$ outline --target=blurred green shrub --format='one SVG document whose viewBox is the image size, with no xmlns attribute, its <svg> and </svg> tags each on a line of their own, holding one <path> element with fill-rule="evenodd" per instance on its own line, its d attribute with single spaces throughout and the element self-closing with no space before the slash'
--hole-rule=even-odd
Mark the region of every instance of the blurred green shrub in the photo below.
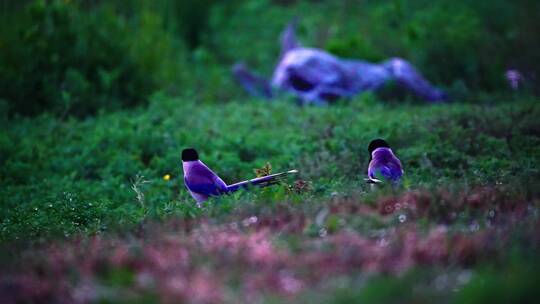
<svg viewBox="0 0 540 304">
<path fill-rule="evenodd" d="M 179 59 L 181 46 L 171 35 L 164 31 L 161 16 L 141 5 L 138 11 L 122 14 L 112 3 L 94 4 L 90 2 L 52 1 L 37 0 L 21 9 L 17 9 L 9 15 L 4 16 L 0 32 L 0 96 L 7 100 L 11 113 L 36 114 L 46 110 L 62 114 L 66 113 L 83 116 L 95 113 L 100 108 L 112 109 L 144 102 L 149 94 L 155 90 L 158 84 L 163 88 L 178 78 L 177 73 L 181 68 Z"/>
<path fill-rule="evenodd" d="M 467 98 L 480 91 L 497 92 L 510 90 L 503 75 L 507 69 L 515 68 L 521 72 L 528 83 L 529 88 L 540 87 L 540 39 L 535 38 L 540 27 L 540 2 L 531 0 L 475 2 L 464 0 L 418 0 L 412 1 L 394 0 L 376 1 L 372 0 L 354 1 L 297 1 L 280 6 L 276 0 L 254 0 L 241 3 L 229 18 L 221 17 L 217 6 L 211 19 L 211 29 L 214 45 L 220 45 L 215 50 L 219 57 L 231 60 L 245 60 L 259 70 L 269 75 L 279 53 L 278 34 L 294 16 L 300 17 L 299 38 L 305 46 L 321 47 L 339 56 L 378 62 L 391 57 L 402 57 L 411 61 L 431 80 L 450 89 L 454 98 Z"/>
<path fill-rule="evenodd" d="M 540 26 L 540 3 L 526 0 L 520 0 L 512 2 L 498 0 L 483 4 L 467 1 L 451 1 L 447 0 L 429 1 L 418 0 L 412 1 L 394 0 L 390 1 L 367 1 L 348 9 L 348 18 L 343 15 L 343 24 L 351 23 L 356 26 L 341 26 L 345 29 L 330 39 L 326 45 L 327 49 L 336 54 L 376 61 L 385 58 L 396 56 L 404 57 L 416 64 L 429 79 L 453 87 L 459 86 L 466 90 L 470 89 L 490 91 L 499 91 L 508 88 L 503 75 L 506 69 L 515 68 L 521 71 L 530 83 L 538 82 L 540 43 L 530 35 Z M 356 12 L 359 17 L 351 18 Z M 351 41 L 346 44 L 338 41 Z"/>
<path fill-rule="evenodd" d="M 180 1 L 176 0 L 165 0 L 163 1 L 157 1 L 156 5 L 161 5 L 166 19 L 168 29 L 182 37 L 186 44 L 191 49 L 195 49 L 203 42 L 205 33 L 208 33 L 208 20 L 210 12 L 218 2 L 228 2 L 221 0 L 184 0 Z"/>
<path fill-rule="evenodd" d="M 526 79 L 524 87 L 537 94 L 540 87 L 540 41 L 537 37 L 540 17 L 540 2 L 527 0 L 478 2 L 442 0 L 328 1 L 226 0 L 122 0 L 91 1 L 45 0 L 22 1 L 7 0 L 0 3 L 0 105 L 3 113 L 37 114 L 46 111 L 62 114 L 90 115 L 101 109 L 114 109 L 143 103 L 153 91 L 162 90 L 177 93 L 199 102 L 218 103 L 246 96 L 231 77 L 229 67 L 238 60 L 244 60 L 257 71 L 269 78 L 279 53 L 278 37 L 285 25 L 296 16 L 300 17 L 298 34 L 305 45 L 324 48 L 339 56 L 378 61 L 397 56 L 410 60 L 433 82 L 448 89 L 455 100 L 509 91 L 504 75 L 506 69 L 518 69 Z"/>
</svg>

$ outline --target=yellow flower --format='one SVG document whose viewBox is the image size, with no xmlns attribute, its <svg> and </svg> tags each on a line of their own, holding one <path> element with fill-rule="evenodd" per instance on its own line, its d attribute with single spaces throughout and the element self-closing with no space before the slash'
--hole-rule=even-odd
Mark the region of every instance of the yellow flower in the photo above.
<svg viewBox="0 0 540 304">
<path fill-rule="evenodd" d="M 168 181 L 169 181 L 171 177 L 170 174 L 166 174 L 163 176 L 163 180 Z"/>
</svg>

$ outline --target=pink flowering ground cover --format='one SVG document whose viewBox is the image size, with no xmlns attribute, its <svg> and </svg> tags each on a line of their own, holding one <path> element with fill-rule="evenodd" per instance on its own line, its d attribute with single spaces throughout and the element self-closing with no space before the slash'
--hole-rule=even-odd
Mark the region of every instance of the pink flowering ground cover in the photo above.
<svg viewBox="0 0 540 304">
<path fill-rule="evenodd" d="M 10 244 L 4 246 L 7 252 L 19 252 L 5 261 L 0 278 L 0 299 L 2 303 L 72 303 L 115 302 L 212 303 L 315 302 L 338 302 L 350 290 L 364 290 L 364 295 L 377 294 L 377 280 L 392 278 L 399 281 L 420 269 L 427 269 L 428 274 L 415 279 L 407 279 L 411 291 L 404 292 L 400 302 L 414 302 L 445 298 L 444 302 L 453 302 L 479 275 L 474 271 L 478 266 L 506 258 L 506 251 L 520 246 L 534 252 L 540 244 L 539 199 L 535 197 L 510 195 L 509 189 L 485 187 L 455 193 L 442 189 L 434 191 L 413 191 L 377 196 L 369 200 L 351 196 L 336 196 L 313 209 L 307 204 L 277 203 L 269 211 L 242 209 L 218 219 L 204 217 L 188 220 L 172 219 L 161 222 L 149 222 L 135 229 L 122 232 L 71 238 L 30 245 Z M 427 280 L 430 285 L 421 293 L 415 292 Z M 387 282 L 387 294 L 397 283 Z M 335 296 L 318 297 L 321 292 Z"/>
</svg>

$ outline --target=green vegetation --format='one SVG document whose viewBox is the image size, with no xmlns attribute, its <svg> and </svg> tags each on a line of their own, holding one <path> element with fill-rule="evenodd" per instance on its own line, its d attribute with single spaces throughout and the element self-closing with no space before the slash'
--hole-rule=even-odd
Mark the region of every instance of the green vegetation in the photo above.
<svg viewBox="0 0 540 304">
<path fill-rule="evenodd" d="M 285 101 L 266 104 L 259 102 L 230 102 L 219 107 L 156 95 L 147 108 L 101 114 L 93 118 L 60 120 L 48 115 L 5 122 L 10 127 L 2 136 L 2 202 L 0 230 L 4 244 L 46 243 L 55 238 L 54 252 L 45 254 L 28 249 L 30 257 L 50 256 L 44 271 L 54 273 L 57 246 L 76 246 L 63 252 L 82 250 L 81 254 L 64 261 L 66 269 L 78 268 L 84 259 L 96 268 L 95 284 L 118 290 L 130 290 L 139 284 L 133 277 L 140 274 L 133 265 L 144 265 L 154 258 L 137 253 L 169 246 L 166 236 L 177 235 L 180 248 L 190 248 L 188 256 L 202 255 L 190 264 L 203 272 L 185 274 L 188 280 L 203 279 L 209 271 L 218 277 L 209 283 L 238 293 L 234 297 L 245 298 L 235 284 L 250 288 L 250 284 L 277 275 L 270 267 L 259 273 L 257 258 L 284 266 L 297 259 L 309 262 L 314 254 L 332 254 L 311 265 L 292 264 L 285 267 L 282 285 L 263 284 L 255 289 L 270 301 L 280 293 L 300 292 L 299 297 L 313 303 L 308 286 L 325 291 L 323 302 L 343 303 L 357 297 L 373 303 L 384 302 L 430 302 L 434 299 L 453 299 L 452 289 L 461 288 L 472 274 L 467 266 L 508 259 L 506 248 L 514 246 L 520 251 L 537 252 L 539 193 L 539 172 L 535 165 L 540 160 L 539 111 L 536 100 L 480 105 L 458 103 L 438 106 L 384 104 L 367 95 L 348 103 L 326 108 L 301 108 Z M 276 172 L 297 167 L 310 186 L 299 192 L 283 186 L 214 199 L 199 209 L 183 187 L 179 152 L 185 146 L 197 146 L 205 162 L 230 183 L 255 176 L 253 170 L 270 162 Z M 370 192 L 363 180 L 368 160 L 366 146 L 370 139 L 378 136 L 388 138 L 404 165 L 406 175 L 403 190 Z M 505 273 L 485 272 L 489 283 L 475 283 L 463 291 L 463 296 L 489 300 L 489 291 L 506 285 Z M 368 260 L 375 258 L 375 272 L 395 272 L 416 265 L 441 265 L 425 274 L 413 274 L 372 281 L 360 271 L 372 272 Z M 149 285 L 135 298 L 151 301 L 166 298 L 174 289 L 156 290 Z M 372 257 L 368 252 L 386 239 L 402 254 L 412 254 L 412 259 L 381 252 Z M 519 285 L 515 291 L 502 291 L 506 299 L 521 299 L 521 292 L 536 292 L 532 285 Z M 433 233 L 443 235 L 452 243 L 443 249 L 445 259 L 429 251 L 441 242 Z M 409 233 L 418 233 L 412 253 L 399 245 Z M 517 280 L 527 282 L 531 280 L 526 264 L 519 264 L 515 274 Z M 125 250 L 129 266 L 118 266 L 111 250 Z M 222 258 L 244 252 L 244 247 L 263 246 L 269 241 L 276 247 L 253 249 L 231 261 Z M 210 240 L 221 235 L 224 239 L 208 249 L 198 247 L 201 240 Z M 18 261 L 16 247 L 7 246 L 4 259 Z M 312 284 L 305 276 L 306 268 L 320 267 Z M 327 267 L 336 283 L 323 283 Z M 178 291 L 187 301 L 195 301 L 189 290 Z M 65 297 L 61 290 L 54 288 L 47 291 L 55 297 Z M 449 281 L 434 291 L 431 280 Z M 264 251 L 268 250 L 284 261 L 274 262 Z M 154 279 L 162 278 L 158 269 L 150 267 Z M 325 266 L 331 259 L 348 266 Z M 101 238 L 117 246 L 95 245 Z M 179 258 L 172 252 L 163 258 L 172 262 Z M 84 284 L 66 275 L 67 284 Z M 207 300 L 218 303 L 223 299 L 220 294 Z M 225 265 L 231 275 L 223 275 L 220 265 Z M 263 278 L 250 278 L 252 273 L 258 273 Z M 83 247 L 71 239 L 84 240 Z M 357 237 L 368 238 L 357 245 Z M 319 237 L 325 246 L 315 245 Z M 240 237 L 240 243 L 227 243 Z M 111 298 L 98 292 L 98 298 Z M 354 246 L 345 252 L 342 246 Z M 341 267 L 354 272 L 343 273 Z M 98 255 L 89 257 L 87 250 Z"/>
<path fill-rule="evenodd" d="M 276 1 L 266 0 L 238 1 L 66 1 L 2 2 L 0 21 L 0 298 L 21 302 L 166 302 L 221 303 L 225 302 L 388 303 L 534 303 L 538 298 L 540 232 L 540 107 L 537 93 L 540 47 L 536 38 L 540 10 L 537 1 L 492 1 L 488 4 L 474 4 L 467 1 Z M 295 15 L 300 17 L 299 37 L 308 45 L 323 48 L 338 55 L 376 61 L 397 55 L 409 59 L 455 98 L 450 104 L 430 105 L 410 99 L 392 100 L 367 93 L 328 107 L 299 107 L 285 98 L 269 102 L 247 97 L 231 78 L 229 66 L 240 59 L 269 76 L 279 52 L 277 40 L 281 30 Z M 274 172 L 299 168 L 299 180 L 265 189 L 254 189 L 211 200 L 199 209 L 184 187 L 180 157 L 182 148 L 197 147 L 202 159 L 228 183 L 255 177 L 255 170 L 270 163 Z M 405 177 L 402 187 L 373 190 L 364 182 L 368 163 L 367 145 L 375 136 L 387 139 L 404 165 Z M 504 78 L 505 69 L 517 68 L 524 77 L 521 88 L 511 91 Z"/>
<path fill-rule="evenodd" d="M 240 1 L 194 0 L 176 1 L 170 0 L 90 1 L 36 0 L 24 5 L 17 1 L 5 1 L 0 15 L 0 102 L 13 114 L 35 115 L 44 111 L 63 115 L 70 114 L 80 116 L 94 115 L 101 108 L 109 110 L 145 103 L 153 91 L 160 90 L 202 102 L 217 103 L 243 96 L 230 76 L 229 66 L 242 59 L 268 76 L 278 55 L 278 36 L 283 27 L 296 16 L 300 17 L 300 38 L 306 45 L 323 48 L 337 55 L 376 61 L 398 56 L 409 59 L 434 82 L 448 89 L 454 99 L 485 100 L 484 92 L 504 94 L 508 87 L 504 78 L 505 69 L 518 69 L 525 78 L 522 90 L 538 94 L 539 42 L 536 36 L 540 9 L 538 1 L 521 0 L 510 3 L 502 0 L 492 1 L 488 4 L 446 0 L 430 1 L 421 0 L 411 1 L 300 1 L 291 3 L 267 0 Z"/>
<path fill-rule="evenodd" d="M 384 105 L 367 96 L 353 102 L 328 108 L 301 108 L 286 102 L 267 104 L 258 102 L 242 103 L 234 102 L 218 107 L 211 105 L 200 106 L 185 100 L 155 96 L 148 108 L 100 115 L 81 121 L 73 119 L 62 121 L 48 115 L 9 122 L 9 127 L 2 139 L 2 210 L 1 239 L 34 238 L 52 235 L 70 234 L 81 231 L 95 233 L 116 225 L 136 224 L 148 216 L 148 211 L 162 219 L 170 213 L 199 213 L 183 186 L 180 152 L 184 147 L 197 146 L 203 160 L 229 183 L 254 177 L 253 169 L 270 162 L 276 172 L 298 167 L 302 178 L 311 182 L 317 197 L 326 198 L 333 192 L 365 191 L 367 187 L 363 183 L 368 161 L 367 145 L 373 137 L 386 137 L 397 152 L 406 170 L 405 185 L 413 189 L 449 186 L 470 186 L 503 184 L 535 189 L 540 177 L 536 164 L 540 161 L 540 154 L 535 153 L 540 145 L 538 116 L 540 112 L 535 100 L 482 106 L 457 104 L 440 106 L 410 105 Z M 137 201 L 132 186 L 138 179 L 145 202 Z M 171 180 L 163 181 L 164 174 L 171 174 Z M 235 204 L 234 208 L 242 208 L 242 203 Z"/>
</svg>

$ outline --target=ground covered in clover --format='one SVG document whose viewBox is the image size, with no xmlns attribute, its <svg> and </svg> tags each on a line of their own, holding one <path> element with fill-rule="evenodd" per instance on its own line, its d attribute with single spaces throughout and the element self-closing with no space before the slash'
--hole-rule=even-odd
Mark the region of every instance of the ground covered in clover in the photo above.
<svg viewBox="0 0 540 304">
<path fill-rule="evenodd" d="M 540 297 L 540 170 L 540 100 L 537 89 L 538 39 L 531 39 L 538 25 L 538 3 L 529 1 L 491 1 L 489 6 L 461 1 L 383 1 L 234 1 L 132 1 L 129 7 L 113 1 L 6 1 L 3 6 L 0 30 L 0 260 L 0 303 L 354 303 L 536 303 Z M 285 23 L 298 15 L 300 40 L 338 55 L 378 61 L 395 55 L 407 58 L 453 98 L 449 103 L 432 105 L 394 91 L 392 85 L 380 95 L 365 94 L 324 107 L 300 107 L 287 95 L 271 102 L 246 96 L 231 78 L 229 67 L 239 58 L 268 76 L 279 53 L 277 38 Z M 202 159 L 229 184 L 262 174 L 298 169 L 299 175 L 271 188 L 253 189 L 210 200 L 199 209 L 183 185 L 180 153 L 184 147 L 196 147 Z M 367 144 L 375 137 L 386 138 L 402 162 L 405 172 L 401 187 L 372 190 L 364 181 L 369 159 Z M 523 77 L 515 87 L 505 82 L 504 72 L 511 67 Z"/>
<path fill-rule="evenodd" d="M 537 250 L 540 244 L 538 148 L 540 144 L 537 100 L 481 105 L 457 103 L 435 106 L 382 104 L 368 97 L 327 108 L 301 108 L 289 103 L 238 102 L 220 106 L 198 105 L 183 100 L 156 97 L 147 109 L 100 115 L 87 120 L 60 120 L 47 116 L 13 122 L 2 140 L 13 144 L 4 146 L 1 235 L 3 242 L 2 296 L 15 299 L 86 302 L 104 300 L 115 302 L 127 300 L 208 302 L 267 301 L 346 302 L 358 298 L 368 301 L 443 302 L 530 299 L 537 296 L 538 265 Z M 254 170 L 270 163 L 274 172 L 297 168 L 300 172 L 298 180 L 263 190 L 238 193 L 208 202 L 199 210 L 183 186 L 180 152 L 184 146 L 198 146 L 202 159 L 228 182 L 254 177 Z M 390 141 L 404 165 L 406 178 L 401 189 L 382 189 L 373 193 L 364 182 L 368 158 L 366 145 L 373 136 L 383 136 Z"/>
</svg>

